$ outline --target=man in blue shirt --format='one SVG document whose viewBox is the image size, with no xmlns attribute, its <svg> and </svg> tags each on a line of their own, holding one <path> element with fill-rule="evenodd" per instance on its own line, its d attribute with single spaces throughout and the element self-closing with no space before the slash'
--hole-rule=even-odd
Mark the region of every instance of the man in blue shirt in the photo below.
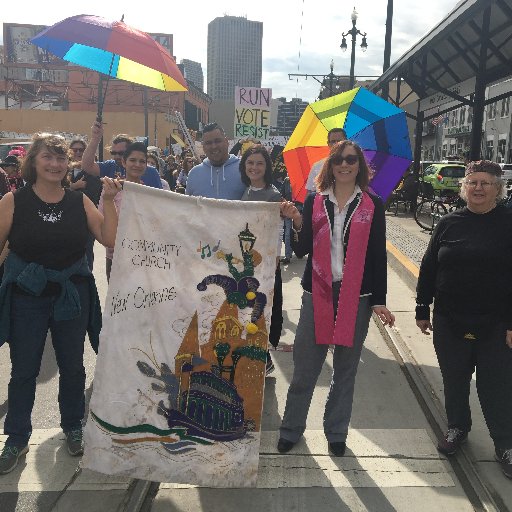
<svg viewBox="0 0 512 512">
<path fill-rule="evenodd" d="M 103 134 L 103 124 L 96 120 L 91 129 L 91 139 L 82 156 L 82 169 L 89 174 L 102 177 L 107 176 L 113 178 L 117 176 L 124 177 L 125 171 L 122 165 L 122 157 L 128 145 L 135 141 L 129 136 L 124 134 L 119 134 L 114 137 L 111 144 L 110 152 L 112 159 L 101 162 L 95 162 L 95 155 Z M 146 170 L 141 179 L 145 185 L 161 189 L 162 185 L 159 173 L 153 166 L 147 166 Z"/>
</svg>

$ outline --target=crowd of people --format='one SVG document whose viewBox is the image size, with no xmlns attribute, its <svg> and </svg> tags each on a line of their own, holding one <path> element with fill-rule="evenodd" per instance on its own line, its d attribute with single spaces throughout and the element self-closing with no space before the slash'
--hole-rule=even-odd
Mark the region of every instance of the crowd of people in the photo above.
<svg viewBox="0 0 512 512">
<path fill-rule="evenodd" d="M 280 202 L 281 230 L 275 234 L 278 246 L 269 344 L 278 347 L 283 323 L 281 264 L 288 264 L 293 255 L 307 258 L 302 281 L 302 304 L 294 342 L 294 369 L 288 392 L 277 448 L 280 453 L 290 452 L 303 435 L 311 400 L 330 345 L 334 346 L 332 378 L 322 423 L 330 454 L 339 458 L 345 454 L 357 371 L 372 312 L 386 325 L 394 326 L 394 314 L 386 307 L 387 277 L 385 219 L 383 201 L 369 189 L 372 172 L 358 143 L 348 140 L 343 128 L 334 128 L 327 134 L 328 156 L 313 165 L 306 185 L 308 192 L 304 204 L 295 202 L 283 162 L 273 162 L 267 150 L 255 141 L 237 145 L 232 153 L 224 130 L 217 122 L 205 126 L 202 133 L 203 154 L 198 160 L 191 151 L 165 156 L 155 147 L 148 147 L 123 133 L 112 139 L 109 161 L 97 161 L 96 156 L 104 125 L 94 122 L 88 143 L 79 137 L 68 144 L 61 136 L 36 133 L 27 155 L 11 154 L 1 163 L 0 184 L 0 264 L 5 259 L 0 295 L 0 343 L 9 342 L 12 369 L 8 392 L 8 409 L 4 429 L 7 439 L 0 456 L 0 474 L 11 472 L 28 449 L 37 377 L 47 333 L 50 329 L 59 369 L 59 408 L 69 454 L 82 454 L 82 425 L 85 412 L 83 351 L 86 332 L 95 350 L 102 321 L 92 269 L 94 240 L 106 246 L 107 276 L 110 280 L 118 213 L 122 207 L 122 180 L 190 195 L 224 200 Z M 432 335 L 444 383 L 448 429 L 437 448 L 447 455 L 454 455 L 472 428 L 469 401 L 470 381 L 476 369 L 479 399 L 503 474 L 512 479 L 512 291 L 512 228 L 512 211 L 499 204 L 503 188 L 500 167 L 488 161 L 469 162 L 461 188 L 468 206 L 440 219 L 421 265 L 418 281 L 416 319 L 421 332 Z M 266 371 L 269 375 L 275 367 L 268 351 Z M 284 240 L 284 258 L 279 258 Z"/>
</svg>

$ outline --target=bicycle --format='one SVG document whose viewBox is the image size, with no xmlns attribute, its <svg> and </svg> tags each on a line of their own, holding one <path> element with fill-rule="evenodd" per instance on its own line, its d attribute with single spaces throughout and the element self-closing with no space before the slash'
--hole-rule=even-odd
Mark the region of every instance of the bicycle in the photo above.
<svg viewBox="0 0 512 512">
<path fill-rule="evenodd" d="M 417 206 L 414 214 L 414 218 L 417 224 L 423 229 L 427 231 L 432 232 L 442 216 L 464 206 L 464 201 L 456 194 L 452 194 L 445 197 L 436 197 L 420 201 Z"/>
</svg>

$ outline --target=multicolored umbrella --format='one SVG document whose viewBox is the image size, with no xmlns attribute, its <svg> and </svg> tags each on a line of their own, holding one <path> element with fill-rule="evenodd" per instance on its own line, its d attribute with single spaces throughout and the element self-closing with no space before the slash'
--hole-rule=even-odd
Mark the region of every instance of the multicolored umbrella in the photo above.
<svg viewBox="0 0 512 512">
<path fill-rule="evenodd" d="M 385 201 L 389 196 L 412 161 L 412 155 L 405 112 L 365 89 L 360 87 L 319 101 L 308 105 L 284 149 L 283 155 L 290 179 L 295 200 L 303 202 L 306 194 L 305 186 L 311 166 L 316 162 L 328 156 L 327 135 L 331 128 L 343 128 L 346 132 L 347 138 L 356 142 L 361 146 L 368 162 L 375 174 L 370 184 L 372 190 Z"/>
<path fill-rule="evenodd" d="M 98 16 L 86 15 L 77 15 L 59 22 L 43 31 L 32 39 L 31 42 L 66 61 L 97 71 L 109 77 L 120 79 L 165 91 L 187 91 L 186 82 L 170 53 L 148 34 L 125 24 L 122 20 L 112 22 Z"/>
</svg>

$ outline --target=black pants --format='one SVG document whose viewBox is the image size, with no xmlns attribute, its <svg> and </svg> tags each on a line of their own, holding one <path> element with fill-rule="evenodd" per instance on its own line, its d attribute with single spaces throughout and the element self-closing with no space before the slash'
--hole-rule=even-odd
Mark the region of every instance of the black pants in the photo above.
<svg viewBox="0 0 512 512">
<path fill-rule="evenodd" d="M 448 428 L 458 428 L 468 433 L 471 429 L 472 423 L 469 401 L 471 376 L 476 368 L 476 386 L 482 411 L 492 439 L 496 448 L 505 449 L 512 449 L 512 350 L 505 343 L 506 326 L 502 323 L 496 324 L 490 331 L 485 340 L 473 341 L 456 338 L 449 316 L 433 313 L 433 341 L 443 379 Z"/>
<path fill-rule="evenodd" d="M 274 294 L 271 318 L 271 322 L 269 332 L 269 342 L 275 349 L 278 345 L 280 340 L 283 323 L 283 315 L 282 308 L 283 304 L 282 281 L 280 265 L 278 265 L 276 270 L 275 277 Z"/>
</svg>

